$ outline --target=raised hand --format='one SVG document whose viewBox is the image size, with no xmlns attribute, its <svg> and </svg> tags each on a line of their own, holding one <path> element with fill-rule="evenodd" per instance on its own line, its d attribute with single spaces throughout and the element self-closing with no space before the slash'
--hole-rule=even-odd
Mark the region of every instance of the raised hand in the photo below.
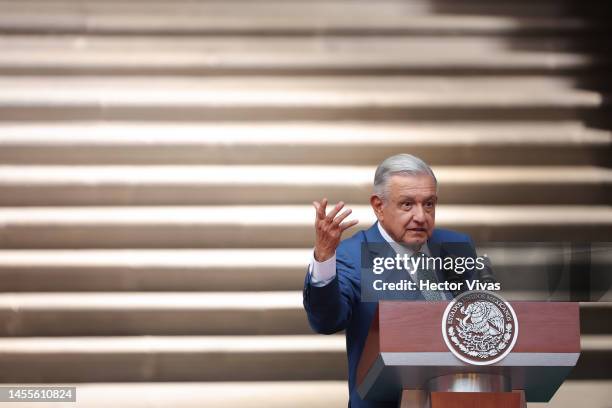
<svg viewBox="0 0 612 408">
<path fill-rule="evenodd" d="M 316 232 L 314 257 L 318 262 L 322 262 L 331 258 L 335 253 L 341 239 L 342 233 L 349 228 L 357 224 L 359 220 L 354 220 L 343 222 L 351 213 L 352 209 L 347 209 L 339 215 L 338 214 L 345 204 L 342 201 L 336 204 L 334 208 L 326 215 L 326 207 L 328 203 L 328 199 L 324 198 L 319 202 L 314 200 L 313 205 L 316 210 L 315 230 Z"/>
</svg>

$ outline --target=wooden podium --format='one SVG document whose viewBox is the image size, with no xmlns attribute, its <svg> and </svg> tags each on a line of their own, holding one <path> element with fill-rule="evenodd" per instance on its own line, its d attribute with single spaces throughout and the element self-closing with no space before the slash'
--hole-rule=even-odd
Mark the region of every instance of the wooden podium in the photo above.
<svg viewBox="0 0 612 408">
<path fill-rule="evenodd" d="M 398 401 L 401 408 L 490 407 L 517 408 L 526 406 L 526 402 L 548 402 L 575 365 L 580 355 L 579 303 L 561 302 L 510 302 L 520 326 L 514 347 L 504 359 L 490 365 L 473 365 L 459 359 L 450 351 L 443 338 L 441 326 L 444 312 L 448 302 L 420 302 L 380 301 L 367 338 L 357 371 L 357 390 L 362 399 L 372 401 Z"/>
</svg>

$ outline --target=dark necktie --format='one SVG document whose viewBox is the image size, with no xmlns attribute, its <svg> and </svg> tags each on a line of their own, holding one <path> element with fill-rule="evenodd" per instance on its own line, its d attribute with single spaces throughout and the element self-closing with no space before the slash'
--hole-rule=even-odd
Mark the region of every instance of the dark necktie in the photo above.
<svg viewBox="0 0 612 408">
<path fill-rule="evenodd" d="M 423 252 L 417 251 L 412 255 L 418 259 L 420 258 L 419 263 L 418 262 L 419 267 L 416 272 L 417 283 L 420 287 L 420 282 L 424 282 L 428 281 L 431 283 L 439 283 L 436 275 L 434 270 L 427 268 L 427 256 Z M 420 290 L 424 298 L 428 301 L 439 301 L 446 300 L 446 296 L 443 292 L 436 290 Z"/>
</svg>

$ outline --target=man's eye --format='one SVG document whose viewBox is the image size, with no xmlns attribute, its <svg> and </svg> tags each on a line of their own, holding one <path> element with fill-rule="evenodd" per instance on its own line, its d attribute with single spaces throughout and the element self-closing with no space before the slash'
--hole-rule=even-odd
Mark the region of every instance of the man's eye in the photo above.
<svg viewBox="0 0 612 408">
<path fill-rule="evenodd" d="M 408 202 L 404 202 L 403 204 L 402 202 L 402 207 L 405 208 L 410 208 L 412 207 L 412 203 Z"/>
</svg>

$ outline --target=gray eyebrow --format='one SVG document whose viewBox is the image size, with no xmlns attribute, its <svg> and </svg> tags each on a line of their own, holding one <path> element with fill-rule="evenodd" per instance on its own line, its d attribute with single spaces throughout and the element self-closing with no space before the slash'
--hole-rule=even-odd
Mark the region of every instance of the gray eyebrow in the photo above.
<svg viewBox="0 0 612 408">
<path fill-rule="evenodd" d="M 406 199 L 414 199 L 414 197 L 413 196 L 401 195 L 400 194 L 399 201 L 402 201 Z M 425 201 L 429 200 L 433 198 L 437 198 L 438 197 L 436 193 L 425 198 Z"/>
</svg>

